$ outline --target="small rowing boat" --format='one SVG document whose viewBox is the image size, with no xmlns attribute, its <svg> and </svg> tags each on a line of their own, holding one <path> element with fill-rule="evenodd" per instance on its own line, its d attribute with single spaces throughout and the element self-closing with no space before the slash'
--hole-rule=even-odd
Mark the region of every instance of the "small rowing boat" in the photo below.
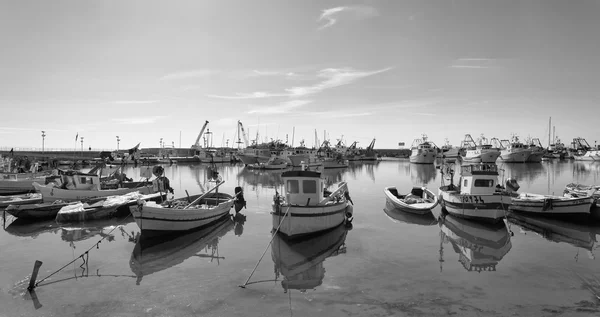
<svg viewBox="0 0 600 317">
<path fill-rule="evenodd" d="M 409 193 L 404 195 L 399 194 L 397 188 L 393 186 L 385 187 L 384 192 L 388 200 L 397 208 L 403 211 L 418 214 L 425 214 L 430 213 L 432 209 L 438 205 L 438 199 L 435 194 L 425 187 L 413 187 Z"/>
</svg>

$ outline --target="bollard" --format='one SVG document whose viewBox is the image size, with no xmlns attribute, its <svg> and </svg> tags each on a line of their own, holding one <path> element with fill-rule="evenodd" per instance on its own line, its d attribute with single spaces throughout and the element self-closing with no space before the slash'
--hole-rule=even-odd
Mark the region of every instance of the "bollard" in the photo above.
<svg viewBox="0 0 600 317">
<path fill-rule="evenodd" d="M 36 259 L 33 270 L 31 278 L 29 283 L 28 290 L 31 291 L 36 287 L 35 282 L 36 282 L 40 267 L 44 263 Z"/>
</svg>

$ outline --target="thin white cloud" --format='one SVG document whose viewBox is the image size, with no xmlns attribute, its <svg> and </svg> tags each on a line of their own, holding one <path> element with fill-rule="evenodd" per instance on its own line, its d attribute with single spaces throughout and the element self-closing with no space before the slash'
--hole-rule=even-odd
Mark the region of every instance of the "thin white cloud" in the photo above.
<svg viewBox="0 0 600 317">
<path fill-rule="evenodd" d="M 115 104 L 149 104 L 158 103 L 161 101 L 159 100 L 120 100 L 112 102 Z"/>
<path fill-rule="evenodd" d="M 484 69 L 493 68 L 489 66 L 477 65 L 452 65 L 449 67 L 454 68 L 459 68 L 476 69 Z"/>
<path fill-rule="evenodd" d="M 218 72 L 213 70 L 207 69 L 199 69 L 197 70 L 193 70 L 177 72 L 165 75 L 166 76 L 161 77 L 161 80 L 175 80 L 195 78 L 206 78 Z"/>
<path fill-rule="evenodd" d="M 407 113 L 410 114 L 416 115 L 429 116 L 436 116 L 436 114 L 432 113 L 415 112 L 414 112 L 412 113 Z"/>
<path fill-rule="evenodd" d="M 369 6 L 341 6 L 323 10 L 320 16 L 317 21 L 319 22 L 326 21 L 326 23 L 317 29 L 321 30 L 330 27 L 337 23 L 340 14 L 345 13 L 352 13 L 355 18 L 362 19 L 373 17 L 379 15 L 378 11 L 374 8 Z"/>
<path fill-rule="evenodd" d="M 120 124 L 149 124 L 157 122 L 159 120 L 166 118 L 166 116 L 150 116 L 146 117 L 140 117 L 120 118 L 116 118 L 111 120 L 113 121 Z"/>
<path fill-rule="evenodd" d="M 328 68 L 320 71 L 317 76 L 324 79 L 323 81 L 313 86 L 295 87 L 286 89 L 290 96 L 294 97 L 317 93 L 327 89 L 349 84 L 360 79 L 388 71 L 393 68 L 388 68 L 372 71 L 358 71 L 351 68 Z"/>
<path fill-rule="evenodd" d="M 277 94 L 266 92 L 255 92 L 251 93 L 238 93 L 233 96 L 214 95 L 212 94 L 206 95 L 207 97 L 221 99 L 234 99 L 232 100 L 241 99 L 257 99 L 275 97 L 282 97 L 289 96 L 286 94 Z"/>
<path fill-rule="evenodd" d="M 285 89 L 285 93 L 274 93 L 261 91 L 250 93 L 237 93 L 232 96 L 218 95 L 210 94 L 205 96 L 212 98 L 237 100 L 246 99 L 256 99 L 276 97 L 300 97 L 321 92 L 328 89 L 350 84 L 360 79 L 388 71 L 392 69 L 391 67 L 372 71 L 359 71 L 349 67 L 345 68 L 329 68 L 321 70 L 317 73 L 316 77 L 322 79 L 322 81 L 312 86 L 299 86 Z"/>
<path fill-rule="evenodd" d="M 464 61 L 468 62 L 475 61 L 493 61 L 496 59 L 488 58 L 461 58 L 457 60 L 460 61 Z"/>
<path fill-rule="evenodd" d="M 275 106 L 263 107 L 253 109 L 247 112 L 250 114 L 281 114 L 288 113 L 293 110 L 313 102 L 312 100 L 291 100 L 289 101 L 283 102 Z"/>
</svg>

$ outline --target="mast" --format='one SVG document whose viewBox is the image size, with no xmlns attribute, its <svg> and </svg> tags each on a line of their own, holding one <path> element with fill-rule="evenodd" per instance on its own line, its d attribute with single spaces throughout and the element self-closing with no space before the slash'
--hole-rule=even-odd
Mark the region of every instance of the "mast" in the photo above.
<svg viewBox="0 0 600 317">
<path fill-rule="evenodd" d="M 549 136 L 548 143 L 548 147 L 550 147 L 551 141 L 550 137 L 551 121 L 551 116 L 549 119 L 549 123 L 548 138 Z"/>
<path fill-rule="evenodd" d="M 293 131 L 292 138 L 291 147 L 295 146 L 294 145 L 295 128 L 296 127 L 293 127 Z"/>
</svg>

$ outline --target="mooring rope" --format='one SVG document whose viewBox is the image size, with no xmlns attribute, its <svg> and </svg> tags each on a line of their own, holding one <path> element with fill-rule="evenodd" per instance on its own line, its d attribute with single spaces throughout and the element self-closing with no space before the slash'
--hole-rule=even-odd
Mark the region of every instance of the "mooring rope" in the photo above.
<svg viewBox="0 0 600 317">
<path fill-rule="evenodd" d="M 104 236 L 97 242 L 81 254 L 76 258 L 71 261 L 57 270 L 40 280 L 36 281 L 32 288 L 34 288 L 44 281 L 62 270 L 79 259 L 81 258 L 84 262 L 82 266 L 86 263 L 86 255 L 89 260 L 89 251 L 91 251 L 95 246 L 98 250 L 99 248 L 99 244 L 105 239 L 116 229 L 124 223 L 131 215 L 131 213 L 126 217 L 116 226 L 112 229 Z"/>
<path fill-rule="evenodd" d="M 263 258 L 267 251 L 273 240 L 280 228 L 291 207 L 291 205 L 289 205 L 284 215 L 281 219 L 279 224 L 272 236 L 267 246 L 264 251 L 259 260 L 256 264 L 253 270 L 250 275 L 247 279 L 245 283 L 243 285 L 239 285 L 239 287 L 243 288 L 247 285 L 252 276 L 255 272 L 259 264 Z"/>
</svg>

